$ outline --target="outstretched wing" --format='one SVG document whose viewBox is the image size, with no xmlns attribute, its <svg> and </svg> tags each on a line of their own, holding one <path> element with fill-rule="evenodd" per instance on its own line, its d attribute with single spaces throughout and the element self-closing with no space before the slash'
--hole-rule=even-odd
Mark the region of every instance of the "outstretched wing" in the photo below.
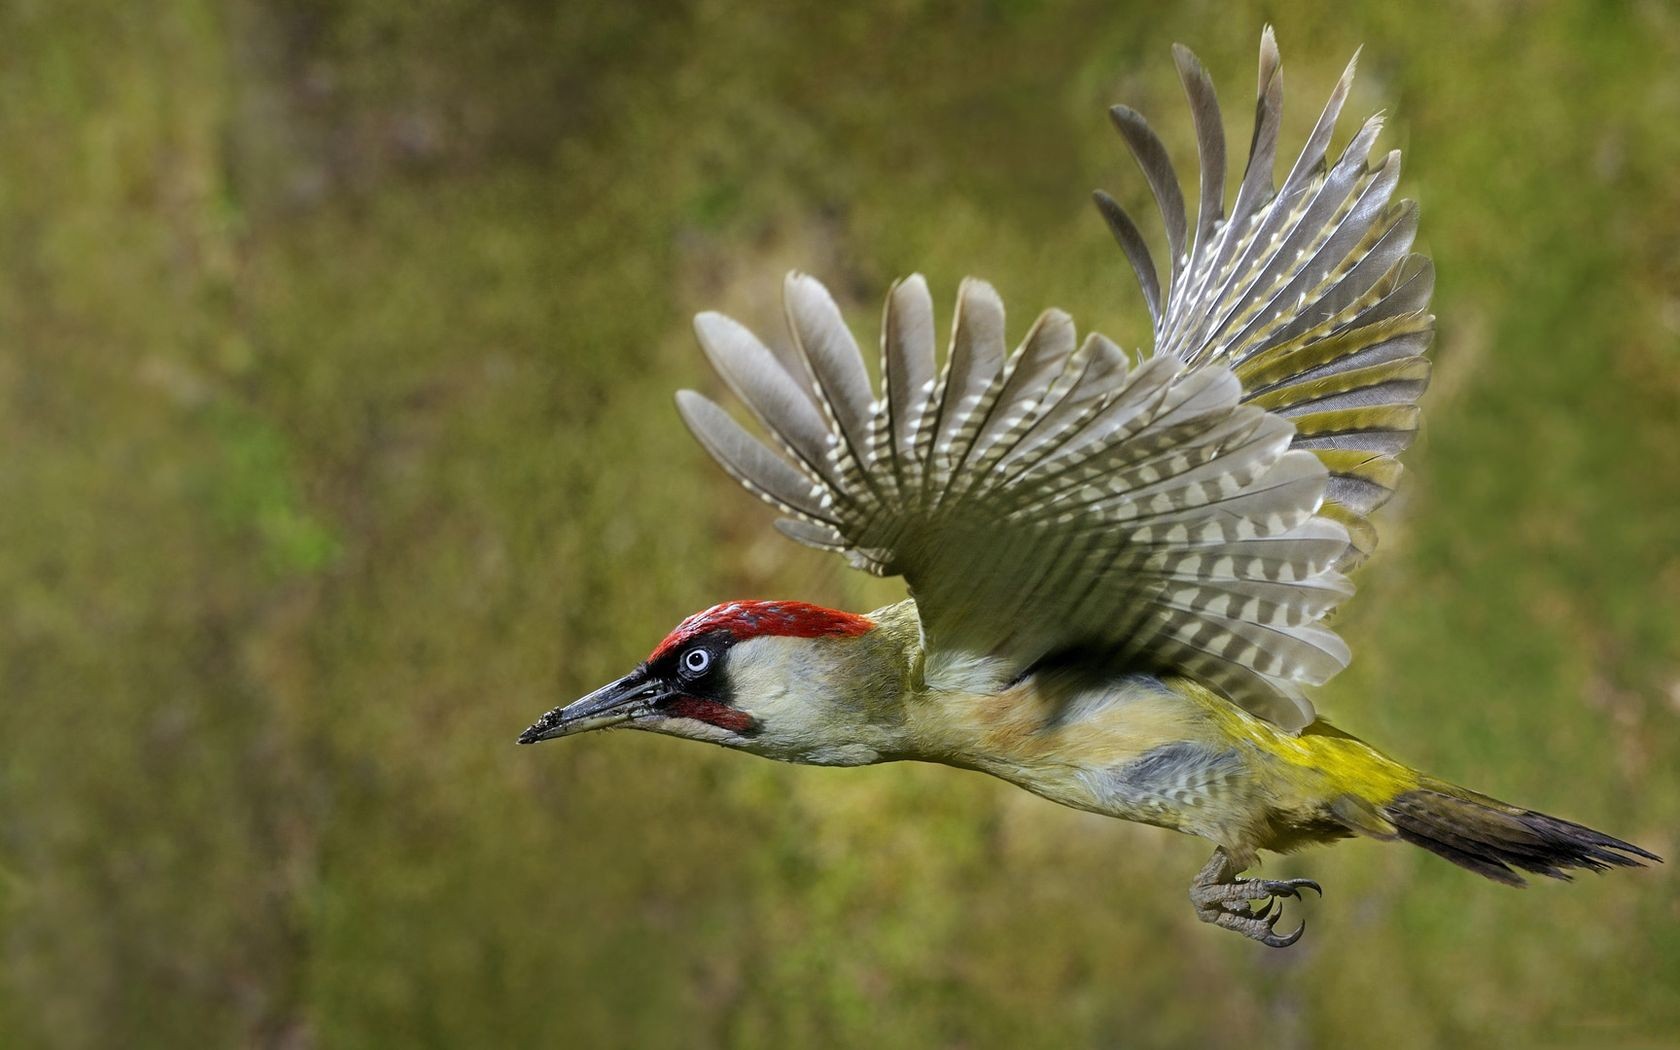
<svg viewBox="0 0 1680 1050">
<path fill-rule="evenodd" d="M 1224 212 L 1225 148 L 1217 103 L 1206 72 L 1186 49 L 1174 52 L 1191 105 L 1202 168 L 1197 219 L 1193 230 L 1165 147 L 1137 114 L 1120 106 L 1112 112 L 1159 205 L 1171 262 L 1164 287 L 1138 225 L 1106 194 L 1096 200 L 1136 271 L 1154 322 L 1155 352 L 1136 363 L 1098 334 L 1078 346 L 1070 319 L 1055 310 L 1040 317 L 1015 353 L 1006 353 L 1002 305 L 987 284 L 964 282 L 948 355 L 936 378 L 932 305 L 919 276 L 894 287 L 883 329 L 883 387 L 878 398 L 836 306 L 814 279 L 790 277 L 786 302 L 798 360 L 791 371 L 745 329 L 714 313 L 697 317 L 697 333 L 714 364 L 771 435 L 779 451 L 765 447 L 712 402 L 687 390 L 678 396 L 683 416 L 704 445 L 744 485 L 789 515 L 778 526 L 801 543 L 844 552 L 860 568 L 905 576 L 917 598 L 927 643 L 929 681 L 956 680 L 981 665 L 1010 675 L 1066 651 L 1195 676 L 1259 715 L 1296 729 L 1313 719 L 1301 687 L 1324 682 L 1348 662 L 1348 650 L 1321 620 L 1352 591 L 1341 572 L 1375 545 L 1368 514 L 1391 494 L 1428 374 L 1430 264 L 1409 252 L 1417 216 L 1410 202 L 1389 203 L 1398 174 L 1397 152 L 1373 167 L 1368 159 L 1381 119 L 1369 119 L 1332 165 L 1325 152 L 1354 70 L 1351 64 L 1280 188 L 1272 182 L 1282 101 L 1278 54 L 1269 28 L 1262 39 L 1259 101 L 1251 154 L 1228 215 Z"/>
<path fill-rule="evenodd" d="M 1397 149 L 1372 166 L 1371 150 L 1382 123 L 1381 113 L 1368 119 L 1332 164 L 1326 152 L 1358 60 L 1351 61 L 1279 189 L 1272 184 L 1282 107 L 1281 62 L 1270 26 L 1262 36 L 1256 118 L 1250 155 L 1228 215 L 1225 211 L 1226 151 L 1218 102 L 1209 77 L 1192 52 L 1175 46 L 1175 61 L 1190 103 L 1200 162 L 1200 193 L 1195 228 L 1190 228 L 1179 182 L 1162 143 L 1137 112 L 1117 105 L 1110 114 L 1141 168 L 1159 208 L 1171 262 L 1165 295 L 1147 243 L 1130 215 L 1100 190 L 1096 201 L 1135 270 L 1154 322 L 1155 351 L 1195 366 L 1221 365 L 1233 371 L 1243 386 L 1242 400 L 1288 418 L 1297 429 L 1292 447 L 1313 451 L 1332 473 L 1321 514 L 1345 524 L 1353 539 L 1343 569 L 1369 554 L 1377 540 L 1368 515 L 1392 495 L 1401 469 L 1396 457 L 1409 445 L 1417 426 L 1417 400 L 1427 384 L 1430 364 L 1423 356 L 1434 330 L 1427 308 L 1434 281 L 1430 262 L 1410 250 L 1418 219 L 1414 201 L 1390 201 L 1401 167 Z"/>
<path fill-rule="evenodd" d="M 1347 663 L 1348 650 L 1319 620 L 1352 589 L 1334 567 L 1349 543 L 1341 525 L 1315 517 L 1328 475 L 1316 456 L 1288 449 L 1295 429 L 1281 417 L 1240 401 L 1242 384 L 1223 364 L 1190 366 L 1165 354 L 1135 362 L 1098 334 L 1077 345 L 1072 321 L 1058 310 L 1042 314 L 1013 355 L 1006 350 L 1003 305 L 988 284 L 968 279 L 961 288 L 949 353 L 936 379 L 933 304 L 919 275 L 899 283 L 888 298 L 883 330 L 883 389 L 877 398 L 858 348 L 828 292 L 811 277 L 791 275 L 784 298 L 799 363 L 793 374 L 747 329 L 716 313 L 697 317 L 696 334 L 715 367 L 770 434 L 779 451 L 766 447 L 717 405 L 691 390 L 678 393 L 679 409 L 698 439 L 736 479 L 787 515 L 778 527 L 804 544 L 845 552 L 861 568 L 905 577 L 917 599 L 927 645 L 929 682 L 959 681 L 981 664 L 1007 679 L 1046 658 L 1072 649 L 1126 663 L 1194 675 L 1260 715 L 1295 729 L 1313 719 L 1300 687 L 1322 682 Z"/>
</svg>

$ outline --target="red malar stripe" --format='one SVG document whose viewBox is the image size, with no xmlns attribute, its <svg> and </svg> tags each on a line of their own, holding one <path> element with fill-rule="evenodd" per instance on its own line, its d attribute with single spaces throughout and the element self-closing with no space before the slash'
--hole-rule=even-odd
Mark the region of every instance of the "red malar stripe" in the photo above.
<svg viewBox="0 0 1680 1050">
<path fill-rule="evenodd" d="M 744 733 L 756 726 L 756 720 L 749 714 L 727 705 L 694 697 L 680 696 L 665 709 L 670 716 L 698 720 L 737 733 Z"/>
</svg>

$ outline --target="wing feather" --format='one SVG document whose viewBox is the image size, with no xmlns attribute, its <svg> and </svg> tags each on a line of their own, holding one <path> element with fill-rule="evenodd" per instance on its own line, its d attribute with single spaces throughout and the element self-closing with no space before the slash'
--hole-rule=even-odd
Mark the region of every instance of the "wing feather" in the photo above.
<svg viewBox="0 0 1680 1050">
<path fill-rule="evenodd" d="M 1127 142 L 1156 200 L 1166 232 L 1169 250 L 1170 270 L 1175 282 L 1186 261 L 1187 221 L 1182 193 L 1165 146 L 1141 115 L 1129 107 L 1118 104 L 1110 109 L 1111 120 Z"/>
<path fill-rule="evenodd" d="M 1195 55 L 1183 45 L 1173 45 L 1174 58 L 1190 107 L 1198 148 L 1200 187 L 1195 243 L 1198 247 L 1209 242 L 1223 216 L 1224 186 L 1226 174 L 1226 149 L 1222 118 L 1216 92 L 1210 76 Z"/>
<path fill-rule="evenodd" d="M 1161 300 L 1160 279 L 1146 240 L 1128 213 L 1106 192 L 1098 190 L 1093 193 L 1094 200 L 1117 242 L 1131 263 L 1150 312 L 1152 322 L 1158 329 L 1163 317 Z"/>
<path fill-rule="evenodd" d="M 1149 252 L 1130 217 L 1105 194 L 1098 206 L 1138 274 L 1146 299 L 1167 304 L 1153 311 L 1156 356 L 1172 356 L 1197 367 L 1227 366 L 1243 384 L 1243 398 L 1289 418 L 1298 425 L 1293 447 L 1316 453 L 1332 473 L 1320 515 L 1345 525 L 1353 541 L 1342 562 L 1350 568 L 1372 550 L 1377 536 L 1367 517 L 1391 495 L 1400 473 L 1396 459 L 1416 434 L 1416 402 L 1427 386 L 1433 319 L 1427 312 L 1434 276 L 1426 258 L 1412 253 L 1418 214 L 1412 201 L 1390 201 L 1400 175 L 1398 150 L 1372 165 L 1371 152 L 1384 120 L 1380 113 L 1366 120 L 1332 164 L 1326 153 L 1357 69 L 1358 53 L 1349 62 L 1278 190 L 1272 188 L 1282 102 L 1281 61 L 1269 27 L 1262 36 L 1255 123 L 1248 160 L 1227 219 L 1212 188 L 1224 182 L 1225 142 L 1213 130 L 1218 108 L 1204 70 L 1188 51 L 1175 48 L 1175 59 L 1188 96 L 1200 163 L 1201 200 L 1193 249 L 1183 258 L 1169 223 L 1167 242 L 1176 255 L 1165 294 L 1137 262 Z M 1182 195 L 1160 139 L 1134 110 L 1114 119 L 1165 217 L 1182 210 Z"/>
<path fill-rule="evenodd" d="M 935 341 L 933 305 L 925 280 L 918 274 L 895 284 L 888 298 L 884 313 L 882 351 L 885 398 L 891 444 L 879 450 L 881 454 L 902 466 L 908 459 L 932 390 L 935 367 Z"/>
<path fill-rule="evenodd" d="M 785 283 L 784 304 L 796 347 L 804 363 L 818 401 L 834 425 L 829 458 L 849 476 L 868 478 L 869 451 L 872 447 L 871 420 L 875 409 L 869 379 L 858 347 L 827 289 L 809 275 L 790 273 Z"/>
<path fill-rule="evenodd" d="M 822 501 L 832 499 L 826 486 L 817 485 L 754 438 L 720 407 L 693 391 L 678 391 L 678 408 L 682 417 L 701 444 L 737 480 L 783 512 L 798 514 L 814 522 L 833 522 L 832 508 Z"/>
<path fill-rule="evenodd" d="M 782 446 L 807 469 L 818 474 L 830 490 L 841 489 L 838 477 L 831 464 L 832 431 L 800 385 L 784 370 L 774 354 L 745 327 L 721 314 L 709 312 L 696 316 L 694 325 L 698 341 L 712 364 L 732 390 Z"/>
</svg>

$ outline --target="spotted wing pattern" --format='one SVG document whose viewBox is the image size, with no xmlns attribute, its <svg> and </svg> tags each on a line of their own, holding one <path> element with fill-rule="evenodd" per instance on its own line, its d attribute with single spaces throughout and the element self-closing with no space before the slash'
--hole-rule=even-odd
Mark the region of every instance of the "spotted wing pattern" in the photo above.
<svg viewBox="0 0 1680 1050">
<path fill-rule="evenodd" d="M 1316 516 L 1328 474 L 1314 454 L 1289 450 L 1295 428 L 1276 414 L 1241 402 L 1241 382 L 1220 363 L 1192 367 L 1168 354 L 1135 361 L 1099 334 L 1078 342 L 1071 319 L 1057 310 L 1042 314 L 1013 354 L 1006 349 L 1003 304 L 988 284 L 963 282 L 946 360 L 937 368 L 932 300 L 921 276 L 900 282 L 888 297 L 883 328 L 883 383 L 878 395 L 836 303 L 815 279 L 795 274 L 786 283 L 785 300 L 796 360 L 791 370 L 748 329 L 714 312 L 696 318 L 698 339 L 714 366 L 769 434 L 772 449 L 700 393 L 679 392 L 679 411 L 702 444 L 739 482 L 786 514 L 778 527 L 802 543 L 843 552 L 860 568 L 907 578 L 922 616 L 931 684 L 982 661 L 1015 674 L 1069 649 L 1122 663 L 1194 675 L 1264 717 L 1294 729 L 1312 720 L 1300 687 L 1322 682 L 1347 663 L 1348 650 L 1320 621 L 1352 589 L 1334 568 L 1349 544 L 1343 526 Z"/>
<path fill-rule="evenodd" d="M 1417 429 L 1417 402 L 1430 376 L 1426 351 L 1435 321 L 1427 309 L 1434 282 L 1431 262 L 1410 250 L 1418 223 L 1415 203 L 1390 199 L 1398 179 L 1401 155 L 1395 149 L 1373 163 L 1371 153 L 1383 115 L 1369 117 L 1332 163 L 1327 152 L 1338 115 L 1349 93 L 1358 56 L 1349 64 L 1280 187 L 1273 184 L 1282 109 L 1282 75 L 1278 49 L 1269 26 L 1261 42 L 1258 102 L 1250 155 L 1228 213 L 1225 208 L 1226 147 L 1218 102 L 1207 71 L 1187 49 L 1175 47 L 1176 65 L 1190 104 L 1198 148 L 1200 184 L 1195 227 L 1190 226 L 1180 184 L 1164 145 L 1138 113 L 1121 105 L 1110 110 L 1113 121 L 1140 166 L 1160 212 L 1170 263 L 1165 291 L 1147 242 L 1131 216 L 1104 192 L 1096 193 L 1097 204 L 1135 270 L 1153 319 L 1155 353 L 1194 365 L 1219 364 L 1231 369 L 1243 385 L 1242 400 L 1287 418 L 1297 430 L 1291 447 L 1313 451 L 1331 472 L 1322 515 L 1345 524 L 1352 540 L 1343 569 L 1371 553 L 1377 538 L 1368 516 L 1392 495 L 1401 470 L 1398 459 Z"/>
</svg>

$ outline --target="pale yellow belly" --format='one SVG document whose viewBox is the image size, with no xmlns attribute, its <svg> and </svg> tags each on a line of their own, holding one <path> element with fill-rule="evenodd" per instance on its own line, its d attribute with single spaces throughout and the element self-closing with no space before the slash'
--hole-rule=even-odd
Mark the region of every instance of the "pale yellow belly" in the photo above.
<svg viewBox="0 0 1680 1050">
<path fill-rule="evenodd" d="M 1048 679 L 1033 678 L 994 696 L 928 697 L 937 708 L 938 734 L 930 732 L 927 758 L 988 772 L 1048 799 L 1078 809 L 1198 834 L 1221 842 L 1241 838 L 1265 819 L 1262 784 L 1269 764 L 1264 753 L 1230 737 L 1206 699 L 1176 691 L 1158 679 L 1141 675 L 1099 680 L 1066 675 Z"/>
</svg>

